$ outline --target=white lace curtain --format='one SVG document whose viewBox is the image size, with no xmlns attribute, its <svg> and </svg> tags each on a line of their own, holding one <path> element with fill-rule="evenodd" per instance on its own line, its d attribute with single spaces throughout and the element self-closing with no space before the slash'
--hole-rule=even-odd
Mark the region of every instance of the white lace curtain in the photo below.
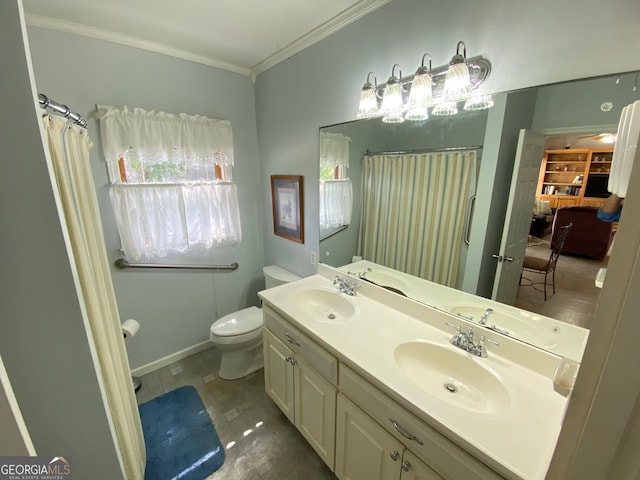
<svg viewBox="0 0 640 480">
<path fill-rule="evenodd" d="M 320 132 L 320 167 L 331 167 L 340 166 L 349 167 L 349 148 L 351 140 L 349 137 L 339 133 Z"/>
<path fill-rule="evenodd" d="M 236 185 L 232 182 L 233 142 L 230 122 L 183 114 L 173 114 L 126 107 L 98 106 L 102 143 L 111 183 L 111 200 L 124 252 L 129 260 L 151 259 L 237 243 L 242 239 Z"/>
<path fill-rule="evenodd" d="M 325 180 L 320 182 L 319 193 L 320 197 L 319 201 L 320 205 L 319 222 L 321 231 L 343 226 L 351 224 L 353 197 L 351 179 L 344 179 L 342 180 Z"/>
<path fill-rule="evenodd" d="M 350 224 L 351 222 L 353 199 L 351 180 L 346 175 L 346 170 L 349 166 L 349 154 L 350 138 L 342 134 L 336 133 L 320 132 L 320 170 L 329 169 L 333 172 L 338 166 L 341 173 L 340 178 L 325 179 L 321 178 L 319 188 L 319 203 L 320 207 L 319 218 L 320 234 L 321 238 L 340 228 Z"/>
</svg>

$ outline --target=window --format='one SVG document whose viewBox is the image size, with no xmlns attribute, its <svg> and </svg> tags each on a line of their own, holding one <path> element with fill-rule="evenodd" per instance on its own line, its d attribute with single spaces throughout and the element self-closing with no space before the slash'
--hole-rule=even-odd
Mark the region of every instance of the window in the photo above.
<svg viewBox="0 0 640 480">
<path fill-rule="evenodd" d="M 349 225 L 351 221 L 352 205 L 353 201 L 351 180 L 346 176 L 349 165 L 349 154 L 350 138 L 342 134 L 336 133 L 320 132 L 320 179 L 319 196 L 320 210 L 319 214 L 320 232 L 320 239 L 326 238 Z"/>
<path fill-rule="evenodd" d="M 203 117 L 143 110 L 138 108 L 99 106 L 98 111 L 103 148 L 111 184 L 110 195 L 117 226 L 125 254 L 129 260 L 152 259 L 169 255 L 200 251 L 240 242 L 241 236 L 237 189 L 232 177 L 233 157 L 231 122 Z"/>
</svg>

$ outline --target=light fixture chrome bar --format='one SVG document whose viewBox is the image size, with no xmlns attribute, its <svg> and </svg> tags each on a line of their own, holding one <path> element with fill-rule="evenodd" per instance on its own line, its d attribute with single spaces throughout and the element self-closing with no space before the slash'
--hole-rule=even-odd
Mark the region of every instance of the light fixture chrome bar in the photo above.
<svg viewBox="0 0 640 480">
<path fill-rule="evenodd" d="M 219 271 L 236 271 L 240 265 L 236 262 L 229 265 L 199 265 L 177 264 L 155 264 L 129 263 L 125 258 L 121 258 L 114 261 L 114 266 L 119 269 L 134 268 L 147 268 L 170 269 L 203 269 Z"/>
<path fill-rule="evenodd" d="M 38 98 L 40 106 L 46 109 L 50 109 L 57 113 L 59 113 L 65 117 L 65 118 L 70 119 L 75 123 L 83 128 L 87 128 L 87 123 L 85 119 L 77 113 L 72 111 L 65 105 L 60 104 L 52 100 L 44 94 L 38 94 Z"/>
<path fill-rule="evenodd" d="M 466 59 L 466 63 L 469 70 L 472 90 L 476 89 L 484 82 L 491 72 L 491 65 L 489 61 L 481 56 Z M 431 72 L 431 76 L 433 84 L 433 93 L 434 97 L 442 95 L 444 88 L 444 84 L 449 65 L 432 68 Z M 400 78 L 400 83 L 404 91 L 409 91 L 407 87 L 413 80 L 415 75 Z M 381 98 L 387 83 L 377 84 L 377 92 Z"/>
</svg>

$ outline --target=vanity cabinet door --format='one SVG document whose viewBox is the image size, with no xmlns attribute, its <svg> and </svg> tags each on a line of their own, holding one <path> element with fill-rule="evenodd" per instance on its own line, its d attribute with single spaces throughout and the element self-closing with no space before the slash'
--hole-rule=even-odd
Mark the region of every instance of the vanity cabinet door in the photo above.
<svg viewBox="0 0 640 480">
<path fill-rule="evenodd" d="M 335 439 L 336 390 L 331 383 L 309 366 L 301 357 L 297 356 L 295 360 L 294 376 L 295 400 L 295 425 L 327 465 L 333 469 L 334 465 Z"/>
<path fill-rule="evenodd" d="M 308 365 L 301 356 L 296 354 L 270 331 L 266 328 L 263 333 L 264 364 L 265 386 L 266 392 L 287 417 L 298 429 L 327 465 L 333 470 L 335 451 L 335 430 L 336 388 L 325 378 Z"/>
<path fill-rule="evenodd" d="M 406 449 L 403 453 L 401 468 L 402 471 L 400 480 L 441 480 L 443 479 L 411 452 Z"/>
<path fill-rule="evenodd" d="M 278 406 L 292 423 L 294 423 L 294 377 L 293 352 L 268 330 L 264 328 L 263 335 L 264 371 L 266 392 Z"/>
<path fill-rule="evenodd" d="M 402 458 L 403 445 L 381 427 L 358 407 L 341 394 L 338 393 L 336 425 L 336 464 L 335 473 L 340 480 L 398 480 Z"/>
</svg>

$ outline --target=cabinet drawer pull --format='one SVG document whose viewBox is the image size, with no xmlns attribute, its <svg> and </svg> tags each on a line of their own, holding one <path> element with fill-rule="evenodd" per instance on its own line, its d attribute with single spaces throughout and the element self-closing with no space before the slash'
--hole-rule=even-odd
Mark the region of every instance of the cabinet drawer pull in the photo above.
<svg viewBox="0 0 640 480">
<path fill-rule="evenodd" d="M 419 438 L 409 433 L 400 426 L 397 421 L 396 422 L 393 418 L 389 418 L 389 419 L 397 431 L 404 437 L 409 440 L 410 440 L 414 441 L 420 445 L 424 445 L 423 441 Z"/>
<path fill-rule="evenodd" d="M 393 461 L 397 461 L 398 460 L 400 455 L 398 451 L 394 450 L 395 451 L 390 452 L 390 457 Z"/>
<path fill-rule="evenodd" d="M 287 333 L 285 333 L 285 336 L 288 342 L 296 346 L 300 347 L 301 345 Z"/>
</svg>

